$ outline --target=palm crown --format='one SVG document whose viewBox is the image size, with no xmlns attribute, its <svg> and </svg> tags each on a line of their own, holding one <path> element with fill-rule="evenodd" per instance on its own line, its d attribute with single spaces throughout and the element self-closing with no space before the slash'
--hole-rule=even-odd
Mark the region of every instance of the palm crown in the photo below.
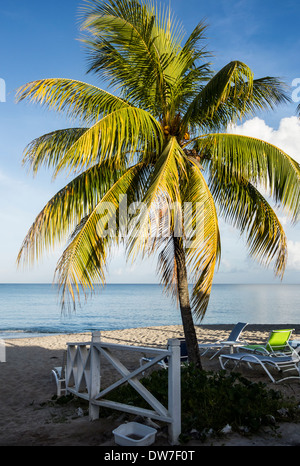
<svg viewBox="0 0 300 466">
<path fill-rule="evenodd" d="M 178 295 L 184 322 L 184 306 L 180 300 L 179 271 L 187 269 L 193 285 L 191 308 L 198 318 L 205 314 L 212 284 L 215 266 L 220 257 L 220 240 L 217 212 L 246 234 L 250 254 L 267 266 L 273 260 L 276 274 L 283 275 L 287 257 L 286 236 L 274 210 L 258 188 L 263 187 L 274 200 L 282 205 L 296 222 L 299 214 L 300 174 L 299 165 L 279 148 L 258 139 L 226 133 L 227 126 L 260 110 L 272 109 L 278 104 L 289 100 L 279 79 L 269 77 L 254 79 L 251 70 L 240 61 L 233 61 L 216 73 L 212 72 L 204 44 L 205 24 L 199 23 L 186 41 L 182 30 L 169 11 L 156 9 L 150 2 L 137 0 L 94 0 L 86 4 L 82 26 L 89 36 L 85 41 L 89 55 L 89 70 L 106 79 L 112 92 L 79 81 L 66 79 L 45 79 L 29 83 L 18 91 L 18 100 L 29 99 L 66 114 L 79 122 L 78 126 L 52 132 L 33 140 L 26 149 L 24 159 L 35 173 L 42 165 L 51 168 L 55 176 L 63 170 L 76 176 L 50 200 L 35 220 L 24 241 L 18 257 L 36 260 L 44 250 L 69 236 L 69 241 L 57 266 L 56 272 L 64 297 L 68 291 L 74 300 L 80 284 L 84 289 L 92 289 L 95 282 L 105 282 L 105 271 L 110 250 L 122 241 L 126 244 L 128 256 L 134 258 L 139 254 L 159 254 L 158 267 L 164 286 Z"/>
</svg>

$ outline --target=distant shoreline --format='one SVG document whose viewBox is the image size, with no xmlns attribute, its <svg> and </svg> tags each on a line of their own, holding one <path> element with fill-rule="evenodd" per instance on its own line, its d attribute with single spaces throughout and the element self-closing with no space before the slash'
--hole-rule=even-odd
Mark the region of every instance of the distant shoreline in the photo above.
<svg viewBox="0 0 300 466">
<path fill-rule="evenodd" d="M 69 337 L 82 335 L 91 336 L 94 330 L 90 331 L 86 331 L 59 333 L 28 333 L 24 332 L 23 336 L 10 337 L 0 337 L 0 339 L 7 340 L 31 339 L 34 338 Z M 278 329 L 293 329 L 293 334 L 300 334 L 300 324 L 269 324 L 248 324 L 243 331 L 263 333 Z M 214 331 L 221 331 L 230 332 L 235 324 L 195 324 L 196 329 L 203 331 L 208 330 L 209 332 Z M 169 326 L 163 325 L 154 325 L 156 326 L 143 327 L 145 326 L 138 327 L 114 329 L 99 329 L 102 333 L 113 332 L 123 332 L 132 331 L 136 332 L 140 330 L 163 329 Z M 177 328 L 181 328 L 183 333 L 182 325 L 176 325 Z"/>
<path fill-rule="evenodd" d="M 300 283 L 215 283 L 211 286 L 274 286 L 278 287 L 287 286 L 300 286 Z M 105 288 L 107 286 L 114 286 L 114 285 L 118 286 L 123 285 L 136 286 L 140 285 L 143 286 L 147 285 L 151 286 L 155 285 L 163 287 L 163 285 L 159 283 L 107 283 L 103 286 L 100 282 L 93 285 L 98 286 Z M 37 282 L 1 282 L 0 285 L 43 285 L 58 286 L 58 283 L 49 283 L 45 282 L 41 283 Z M 189 286 L 194 286 L 190 282 Z"/>
</svg>

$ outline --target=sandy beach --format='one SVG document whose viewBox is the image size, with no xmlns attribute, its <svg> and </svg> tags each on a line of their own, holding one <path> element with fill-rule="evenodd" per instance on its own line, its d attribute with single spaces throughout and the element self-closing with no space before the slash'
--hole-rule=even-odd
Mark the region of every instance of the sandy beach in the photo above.
<svg viewBox="0 0 300 466">
<path fill-rule="evenodd" d="M 90 341 L 92 334 L 71 334 L 6 340 L 6 362 L 0 364 L 1 379 L 0 390 L 0 446 L 115 446 L 112 430 L 126 420 L 126 415 L 112 416 L 91 422 L 86 414 L 73 403 L 61 406 L 51 400 L 57 389 L 51 374 L 51 368 L 61 365 L 64 351 L 68 342 Z M 164 348 L 169 338 L 183 337 L 182 326 L 166 326 L 101 332 L 101 338 L 107 342 L 148 347 L 158 346 Z M 280 427 L 280 436 L 274 437 L 274 433 L 266 431 L 254 436 L 246 437 L 231 433 L 221 440 L 210 439 L 203 444 L 195 441 L 189 441 L 188 446 L 211 445 L 245 446 L 276 445 L 300 445 L 300 425 L 284 423 Z M 271 328 L 294 328 L 293 339 L 300 339 L 300 326 L 287 325 L 248 325 L 243 333 L 243 337 L 248 341 L 261 343 L 266 341 Z M 246 368 L 239 371 L 252 380 L 260 380 L 277 389 L 284 390 L 287 395 L 295 396 L 300 400 L 300 386 L 299 379 L 276 385 L 272 384 L 263 372 Z M 232 325 L 204 326 L 197 327 L 198 340 L 204 343 L 226 338 L 231 330 Z M 210 361 L 208 357 L 202 357 L 203 368 L 209 370 L 220 370 L 219 358 Z M 160 432 L 156 439 L 155 445 L 165 446 L 169 445 L 166 435 Z M 109 383 L 112 376 L 110 368 L 106 367 L 102 377 L 102 383 Z M 138 366 L 138 353 L 135 360 L 127 356 L 128 370 Z"/>
</svg>

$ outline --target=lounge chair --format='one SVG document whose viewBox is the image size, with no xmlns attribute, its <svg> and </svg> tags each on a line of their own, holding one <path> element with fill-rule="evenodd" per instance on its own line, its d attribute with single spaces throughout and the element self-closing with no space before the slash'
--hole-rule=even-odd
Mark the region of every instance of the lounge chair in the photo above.
<svg viewBox="0 0 300 466">
<path fill-rule="evenodd" d="M 279 352 L 284 354 L 282 355 L 286 355 L 286 353 L 292 353 L 292 348 L 289 343 L 290 337 L 294 329 L 282 329 L 278 330 L 271 330 L 268 340 L 265 345 L 261 344 L 250 344 L 240 347 L 238 351 L 244 351 L 244 350 L 253 352 L 263 354 L 269 355 L 275 352 L 279 353 Z"/>
<path fill-rule="evenodd" d="M 199 349 L 205 349 L 201 356 L 205 355 L 208 351 L 214 349 L 218 350 L 212 355 L 210 359 L 212 359 L 224 349 L 222 348 L 230 348 L 231 353 L 234 347 L 239 346 L 245 345 L 248 343 L 245 341 L 241 341 L 239 338 L 244 328 L 249 324 L 247 323 L 238 322 L 234 327 L 231 332 L 227 340 L 220 341 L 220 340 L 213 343 L 209 343 L 199 344 Z"/>
<path fill-rule="evenodd" d="M 181 364 L 188 362 L 188 358 L 187 351 L 186 343 L 185 339 L 179 338 L 178 339 L 180 342 L 180 360 Z M 157 363 L 160 366 L 165 369 L 168 368 L 168 357 L 165 358 Z M 148 362 L 155 358 L 152 358 L 142 357 L 140 360 L 140 365 L 144 364 L 142 363 L 144 362 Z"/>
<path fill-rule="evenodd" d="M 229 361 L 234 362 L 234 366 L 232 370 L 236 368 L 240 363 L 247 363 L 250 368 L 252 364 L 258 364 L 262 367 L 269 377 L 273 383 L 278 383 L 288 379 L 295 378 L 300 378 L 300 360 L 299 353 L 293 350 L 292 354 L 284 356 L 271 356 L 266 354 L 246 353 L 223 354 L 219 356 L 219 359 L 222 369 L 226 369 L 226 365 Z M 286 377 L 284 377 L 276 381 L 275 379 L 266 366 L 270 366 L 281 372 L 292 371 L 292 370 L 296 371 L 297 375 L 293 375 Z"/>
<path fill-rule="evenodd" d="M 56 383 L 57 391 L 57 396 L 61 396 L 63 392 L 65 394 L 67 394 L 66 390 L 65 381 L 66 383 L 65 374 L 66 354 L 66 352 L 63 353 L 63 357 L 62 366 L 60 367 L 54 367 L 51 372 L 54 379 Z"/>
</svg>

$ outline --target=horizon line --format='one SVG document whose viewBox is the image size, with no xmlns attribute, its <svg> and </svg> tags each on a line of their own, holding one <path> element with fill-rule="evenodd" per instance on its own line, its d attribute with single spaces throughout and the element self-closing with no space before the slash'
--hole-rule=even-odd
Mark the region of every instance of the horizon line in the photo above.
<svg viewBox="0 0 300 466">
<path fill-rule="evenodd" d="M 263 285 L 261 286 L 268 285 L 276 286 L 295 285 L 300 285 L 300 283 L 272 283 L 268 282 L 264 283 L 257 283 L 253 282 L 249 283 L 245 282 L 246 283 L 213 283 L 212 286 L 223 285 L 231 285 L 235 286 L 240 285 L 246 286 L 244 285 Z M 58 283 L 44 282 L 0 282 L 0 285 L 50 285 L 55 286 L 59 285 Z M 94 287 L 98 285 L 104 288 L 105 286 L 110 285 L 155 285 L 164 287 L 163 286 L 165 285 L 158 283 L 145 283 L 125 283 L 120 282 L 116 283 L 107 283 L 103 285 L 104 284 L 98 283 L 94 283 Z M 190 286 L 194 285 L 191 283 L 189 283 L 189 287 Z"/>
</svg>

